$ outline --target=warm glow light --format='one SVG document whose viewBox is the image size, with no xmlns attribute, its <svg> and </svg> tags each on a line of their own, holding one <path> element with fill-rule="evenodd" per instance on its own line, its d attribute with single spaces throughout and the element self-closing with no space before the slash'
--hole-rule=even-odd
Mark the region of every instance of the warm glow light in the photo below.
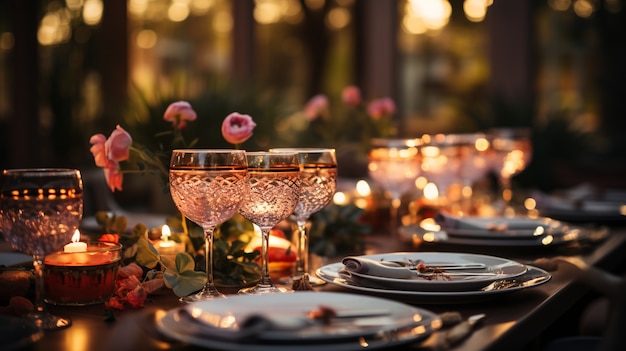
<svg viewBox="0 0 626 351">
<path fill-rule="evenodd" d="M 528 210 L 534 210 L 536 207 L 536 200 L 532 198 L 527 198 L 524 202 L 524 207 Z"/>
<path fill-rule="evenodd" d="M 83 7 L 83 19 L 86 25 L 97 25 L 101 21 L 103 10 L 103 3 L 99 0 L 86 0 Z"/>
<path fill-rule="evenodd" d="M 190 2 L 191 9 L 191 13 L 194 15 L 198 16 L 206 14 L 214 4 L 214 0 L 194 0 Z"/>
<path fill-rule="evenodd" d="M 128 3 L 128 11 L 134 15 L 138 17 L 140 17 L 145 13 L 148 8 L 149 3 L 148 0 L 130 0 Z"/>
<path fill-rule="evenodd" d="M 80 10 L 80 9 L 83 5 L 83 0 L 66 0 L 65 2 L 68 9 L 72 11 L 75 11 Z"/>
<path fill-rule="evenodd" d="M 479 138 L 475 141 L 475 146 L 476 150 L 482 152 L 486 151 L 489 147 L 490 143 L 489 142 L 486 138 L 481 138 L 483 137 Z"/>
<path fill-rule="evenodd" d="M 437 30 L 443 28 L 448 23 L 452 10 L 450 3 L 446 0 L 409 0 L 410 5 L 409 10 L 410 15 L 417 18 L 421 18 L 425 26 L 430 30 Z"/>
<path fill-rule="evenodd" d="M 548 0 L 548 4 L 552 9 L 560 11 L 566 11 L 571 5 L 571 0 Z"/>
<path fill-rule="evenodd" d="M 216 13 L 214 17 L 213 24 L 213 29 L 218 33 L 222 33 L 222 34 L 231 32 L 233 28 L 234 22 L 233 24 L 233 19 L 231 15 L 228 11 L 221 11 Z"/>
<path fill-rule="evenodd" d="M 329 27 L 336 30 L 344 28 L 349 24 L 351 19 L 350 12 L 345 8 L 340 7 L 336 7 L 331 10 L 328 14 L 326 20 Z"/>
<path fill-rule="evenodd" d="M 349 199 L 347 195 L 343 192 L 336 192 L 333 197 L 333 203 L 340 206 L 344 206 L 348 204 L 349 204 Z"/>
<path fill-rule="evenodd" d="M 465 0 L 463 6 L 464 12 L 467 19 L 473 22 L 481 22 L 485 18 L 487 10 L 487 5 L 484 0 Z"/>
<path fill-rule="evenodd" d="M 430 231 L 439 231 L 441 230 L 441 226 L 432 218 L 426 218 L 421 221 L 419 225 L 422 229 Z"/>
<path fill-rule="evenodd" d="M 428 179 L 422 176 L 419 176 L 415 181 L 416 188 L 419 189 L 424 189 L 428 183 Z"/>
<path fill-rule="evenodd" d="M 363 197 L 369 196 L 371 193 L 371 189 L 367 181 L 360 179 L 362 180 L 357 181 L 356 186 L 356 190 L 357 194 Z"/>
<path fill-rule="evenodd" d="M 591 16 L 594 10 L 594 6 L 593 5 L 590 1 L 586 0 L 577 0 L 574 4 L 574 12 L 579 16 L 583 18 L 586 18 Z"/>
<path fill-rule="evenodd" d="M 436 185 L 432 183 L 428 183 L 424 188 L 423 193 L 424 193 L 424 197 L 428 200 L 435 200 L 439 197 L 439 193 Z"/>
<path fill-rule="evenodd" d="M 626 216 L 626 205 L 622 205 L 621 204 L 620 209 L 619 211 L 620 215 Z"/>
<path fill-rule="evenodd" d="M 263 0 L 257 0 L 256 3 L 253 14 L 254 18 L 258 23 L 263 24 L 269 24 L 276 23 L 280 21 L 281 15 L 280 7 L 277 3 L 273 1 Z"/>
<path fill-rule="evenodd" d="M 168 18 L 173 22 L 181 22 L 185 20 L 189 16 L 190 10 L 188 4 L 184 2 L 180 1 L 174 1 L 170 6 L 168 10 Z"/>
<path fill-rule="evenodd" d="M 136 41 L 137 46 L 143 49 L 148 49 L 152 48 L 156 45 L 157 41 L 157 35 L 155 31 L 147 29 L 143 30 L 142 30 L 137 34 Z"/>
</svg>

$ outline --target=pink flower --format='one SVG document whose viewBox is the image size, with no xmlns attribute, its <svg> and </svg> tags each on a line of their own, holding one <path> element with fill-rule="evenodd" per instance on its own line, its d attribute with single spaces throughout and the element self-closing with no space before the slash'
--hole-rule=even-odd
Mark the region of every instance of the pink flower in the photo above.
<svg viewBox="0 0 626 351">
<path fill-rule="evenodd" d="M 105 177 L 107 183 L 111 191 L 122 190 L 122 186 L 123 176 L 120 172 L 119 162 L 129 159 L 129 149 L 132 144 L 132 137 L 122 128 L 118 124 L 108 139 L 102 134 L 93 135 L 90 139 L 92 146 L 90 150 L 93 154 L 96 166 L 100 167 L 104 169 Z"/>
<path fill-rule="evenodd" d="M 134 262 L 132 262 L 127 265 L 120 267 L 117 274 L 117 279 L 124 279 L 133 276 L 140 279 L 143 275 L 143 270 L 139 265 Z"/>
<path fill-rule="evenodd" d="M 163 118 L 165 121 L 172 122 L 172 126 L 177 129 L 181 130 L 186 127 L 187 121 L 194 121 L 197 117 L 196 113 L 188 102 L 184 101 L 179 101 L 173 103 L 169 105 L 164 114 Z"/>
<path fill-rule="evenodd" d="M 328 99 L 324 94 L 319 94 L 314 96 L 309 100 L 305 106 L 304 111 L 306 118 L 310 121 L 314 120 L 320 116 L 328 116 L 329 103 Z"/>
<path fill-rule="evenodd" d="M 375 120 L 379 119 L 383 117 L 389 117 L 396 112 L 396 106 L 393 100 L 388 97 L 372 100 L 368 106 L 368 114 Z"/>
<path fill-rule="evenodd" d="M 105 307 L 109 309 L 113 309 L 124 310 L 123 302 L 116 296 L 112 296 L 109 300 L 105 302 Z"/>
<path fill-rule="evenodd" d="M 235 144 L 241 144 L 250 138 L 256 125 L 251 116 L 234 112 L 227 116 L 224 120 L 221 129 L 224 139 L 230 143 Z"/>
<path fill-rule="evenodd" d="M 362 99 L 361 97 L 361 93 L 359 88 L 355 86 L 348 86 L 343 89 L 341 96 L 343 102 L 347 105 L 352 107 L 356 107 L 360 104 Z"/>
<path fill-rule="evenodd" d="M 133 290 L 129 291 L 127 295 L 126 296 L 126 300 L 131 307 L 136 308 L 143 307 L 145 301 L 147 297 L 147 293 L 144 288 L 140 285 L 137 285 Z"/>
</svg>

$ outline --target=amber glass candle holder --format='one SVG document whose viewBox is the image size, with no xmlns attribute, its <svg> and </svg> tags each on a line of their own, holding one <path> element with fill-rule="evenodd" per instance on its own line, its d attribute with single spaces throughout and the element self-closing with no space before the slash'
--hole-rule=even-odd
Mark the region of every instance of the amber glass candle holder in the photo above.
<svg viewBox="0 0 626 351">
<path fill-rule="evenodd" d="M 44 262 L 44 281 L 46 302 L 57 305 L 73 305 L 77 306 L 101 303 L 107 301 L 114 292 L 116 275 L 120 264 L 122 245 L 113 243 L 97 242 L 87 244 L 86 251 L 80 252 L 67 252 L 61 251 L 46 256 Z"/>
</svg>

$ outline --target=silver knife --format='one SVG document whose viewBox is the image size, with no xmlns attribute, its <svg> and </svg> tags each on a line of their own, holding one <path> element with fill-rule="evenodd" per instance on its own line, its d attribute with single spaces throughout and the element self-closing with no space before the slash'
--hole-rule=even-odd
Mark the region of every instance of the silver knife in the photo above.
<svg viewBox="0 0 626 351">
<path fill-rule="evenodd" d="M 452 346 L 468 337 L 474 329 L 475 325 L 481 321 L 485 318 L 485 314 L 477 314 L 471 316 L 466 320 L 448 330 L 445 337 L 445 342 L 448 346 Z"/>
</svg>

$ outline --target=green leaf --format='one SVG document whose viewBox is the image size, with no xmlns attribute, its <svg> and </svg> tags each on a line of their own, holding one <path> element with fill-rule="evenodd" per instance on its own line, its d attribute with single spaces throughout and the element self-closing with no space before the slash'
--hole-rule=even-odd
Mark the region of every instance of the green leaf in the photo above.
<svg viewBox="0 0 626 351">
<path fill-rule="evenodd" d="M 156 267 L 160 260 L 158 252 L 150 242 L 144 236 L 137 241 L 137 245 L 138 249 L 135 258 L 136 262 L 140 265 L 151 269 Z"/>
</svg>

